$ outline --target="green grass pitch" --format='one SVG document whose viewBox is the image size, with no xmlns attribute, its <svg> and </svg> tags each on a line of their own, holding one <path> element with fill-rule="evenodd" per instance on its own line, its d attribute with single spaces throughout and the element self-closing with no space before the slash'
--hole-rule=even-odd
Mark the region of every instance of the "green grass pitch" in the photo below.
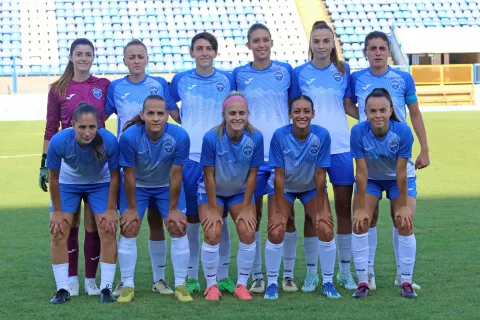
<svg viewBox="0 0 480 320">
<path fill-rule="evenodd" d="M 251 303 L 240 302 L 231 295 L 225 294 L 219 303 L 206 303 L 201 294 L 195 294 L 193 303 L 183 304 L 172 298 L 151 293 L 152 276 L 147 246 L 148 227 L 144 225 L 138 240 L 138 261 L 136 271 L 136 301 L 130 304 L 101 305 L 96 297 L 88 297 L 84 293 L 61 306 L 53 306 L 47 303 L 55 290 L 49 250 L 49 220 L 48 215 L 49 195 L 40 191 L 37 184 L 40 156 L 9 158 L 3 156 L 40 154 L 45 122 L 0 122 L 0 173 L 2 186 L 0 196 L 1 239 L 0 244 L 0 319 L 55 319 L 71 317 L 75 319 L 186 319 L 320 319 L 480 319 L 478 300 L 480 294 L 480 253 L 479 248 L 480 216 L 479 162 L 480 112 L 459 112 L 454 113 L 425 113 L 424 117 L 429 138 L 431 166 L 418 172 L 418 196 L 415 233 L 417 240 L 417 255 L 414 280 L 422 286 L 417 300 L 400 299 L 399 289 L 393 286 L 395 267 L 391 236 L 392 225 L 388 212 L 388 201 L 381 201 L 381 214 L 378 226 L 379 240 L 376 262 L 377 290 L 367 300 L 355 301 L 350 297 L 351 292 L 339 289 L 343 297 L 337 301 L 328 300 L 318 292 L 286 294 L 281 292 L 279 301 L 264 301 L 260 295 Z M 303 250 L 303 215 L 297 214 L 299 237 L 295 273 L 297 282 L 302 285 L 306 272 Z M 232 252 L 230 276 L 236 280 L 236 254 L 238 242 L 231 220 Z M 83 254 L 80 254 L 80 283 L 83 290 Z M 172 266 L 168 259 L 167 280 L 173 284 Z M 263 240 L 266 232 L 266 219 L 262 219 Z M 109 129 L 114 130 L 115 123 L 112 119 L 108 124 Z M 303 210 L 297 202 L 296 210 L 300 214 Z M 419 148 L 416 142 L 414 152 L 416 158 Z M 80 248 L 83 242 L 83 232 L 81 232 Z M 205 285 L 201 272 L 201 284 Z"/>
</svg>

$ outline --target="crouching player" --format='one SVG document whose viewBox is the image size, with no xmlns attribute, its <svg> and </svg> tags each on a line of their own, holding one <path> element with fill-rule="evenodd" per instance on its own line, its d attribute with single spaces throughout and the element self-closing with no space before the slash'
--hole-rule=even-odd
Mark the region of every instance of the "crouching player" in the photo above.
<svg viewBox="0 0 480 320">
<path fill-rule="evenodd" d="M 282 127 L 275 132 L 270 147 L 270 161 L 275 170 L 275 174 L 273 178 L 274 192 L 269 195 L 274 196 L 275 207 L 269 212 L 268 225 L 268 239 L 265 249 L 265 254 L 268 282 L 264 299 L 278 300 L 278 290 L 277 281 L 282 255 L 282 250 L 287 219 L 296 198 L 299 198 L 311 220 L 316 222 L 316 229 L 318 237 L 318 249 L 323 279 L 322 293 L 329 298 L 338 299 L 340 295 L 333 286 L 333 275 L 336 256 L 336 246 L 333 229 L 333 220 L 326 194 L 326 180 L 325 171 L 330 165 L 330 154 L 331 140 L 328 131 L 323 127 L 310 124 L 315 114 L 312 100 L 308 96 L 300 95 L 292 99 L 289 114 L 293 124 Z"/>
<path fill-rule="evenodd" d="M 223 103 L 222 123 L 207 133 L 203 139 L 201 161 L 204 173 L 199 183 L 198 192 L 198 200 L 200 220 L 204 231 L 204 241 L 202 245 L 202 263 L 207 284 L 205 295 L 206 300 L 214 301 L 219 300 L 221 295 L 217 283 L 217 274 L 219 255 L 219 245 L 222 234 L 222 215 L 224 210 L 228 210 L 236 224 L 237 232 L 240 240 L 237 258 L 238 278 L 234 295 L 241 300 L 253 300 L 246 286 L 254 263 L 256 245 L 254 238 L 256 223 L 256 214 L 254 202 L 254 192 L 256 184 L 256 177 L 259 166 L 263 164 L 263 135 L 253 128 L 248 121 L 248 103 L 242 94 L 234 91 L 227 96 Z"/>
<path fill-rule="evenodd" d="M 83 102 L 75 110 L 72 117 L 72 127 L 55 134 L 51 140 L 48 148 L 47 165 L 49 171 L 51 203 L 50 213 L 51 251 L 54 275 L 58 291 L 50 301 L 51 304 L 62 304 L 70 298 L 68 275 L 69 264 L 68 257 L 67 241 L 73 219 L 82 198 L 89 203 L 95 216 L 101 244 L 101 253 L 100 257 L 101 271 L 100 302 L 115 302 L 111 290 L 116 268 L 116 206 L 119 183 L 119 165 L 118 144 L 115 136 L 106 130 L 98 127 L 99 117 L 96 108 Z"/>
<path fill-rule="evenodd" d="M 193 300 L 184 284 L 187 273 L 189 254 L 188 240 L 186 236 L 186 229 L 185 204 L 183 199 L 179 199 L 182 182 L 182 168 L 188 159 L 190 140 L 185 130 L 178 126 L 167 123 L 168 117 L 168 111 L 165 99 L 158 95 L 149 95 L 144 101 L 141 113 L 126 124 L 119 143 L 120 155 L 120 164 L 124 170 L 124 185 L 121 190 L 120 201 L 121 219 L 120 217 L 121 233 L 118 245 L 118 255 L 123 287 L 117 302 L 130 302 L 134 300 L 134 275 L 137 256 L 136 238 L 140 229 L 143 216 L 150 203 L 155 203 L 156 207 L 163 217 L 168 231 L 171 237 L 171 257 L 175 279 L 175 297 L 184 302 Z"/>
<path fill-rule="evenodd" d="M 383 190 L 391 203 L 394 214 L 394 223 L 399 231 L 399 245 L 398 249 L 401 284 L 401 296 L 408 298 L 413 298 L 417 296 L 412 286 L 412 280 L 416 251 L 416 241 L 413 231 L 413 217 L 416 207 L 416 182 L 415 167 L 411 160 L 412 148 L 414 139 L 411 130 L 407 124 L 400 122 L 395 112 L 391 96 L 386 89 L 376 88 L 367 97 L 365 101 L 365 110 L 368 121 L 362 122 L 354 126 L 351 133 L 351 143 L 352 153 L 356 163 L 356 187 L 352 244 L 352 252 L 359 282 L 359 286 L 353 295 L 354 299 L 367 297 L 369 293 L 368 278 L 368 268 L 369 246 L 368 235 L 369 227 L 374 211 L 382 197 Z"/>
</svg>

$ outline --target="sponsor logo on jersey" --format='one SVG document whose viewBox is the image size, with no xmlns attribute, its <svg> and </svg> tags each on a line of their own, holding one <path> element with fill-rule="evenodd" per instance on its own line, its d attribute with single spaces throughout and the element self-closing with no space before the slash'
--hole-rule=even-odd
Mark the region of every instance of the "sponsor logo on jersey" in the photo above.
<svg viewBox="0 0 480 320">
<path fill-rule="evenodd" d="M 158 94 L 158 87 L 152 86 L 148 89 L 150 93 L 151 94 Z"/>
<path fill-rule="evenodd" d="M 164 145 L 164 150 L 167 154 L 171 154 L 173 151 L 173 144 L 170 142 L 166 142 Z"/>
<path fill-rule="evenodd" d="M 224 91 L 225 87 L 223 83 L 219 82 L 217 84 L 216 82 L 216 87 L 217 91 L 221 93 L 222 92 Z"/>
<path fill-rule="evenodd" d="M 244 146 L 243 150 L 243 154 L 247 157 L 250 157 L 251 156 L 253 152 L 253 148 L 250 146 Z"/>
<path fill-rule="evenodd" d="M 253 78 L 249 78 L 248 80 L 243 83 L 248 84 L 253 80 L 255 79 Z"/>
<path fill-rule="evenodd" d="M 130 96 L 130 93 L 126 93 L 122 96 L 120 97 L 123 99 L 125 99 L 129 94 Z"/>
<path fill-rule="evenodd" d="M 311 145 L 309 149 L 310 154 L 313 154 L 311 155 L 316 156 L 318 154 L 319 150 L 319 146 L 317 145 Z"/>
<path fill-rule="evenodd" d="M 398 91 L 400 88 L 401 83 L 400 82 L 398 79 L 393 79 L 390 81 L 390 85 L 393 90 Z"/>
<path fill-rule="evenodd" d="M 279 82 L 281 82 L 283 79 L 283 74 L 280 72 L 275 72 L 274 74 L 274 78 Z"/>
<path fill-rule="evenodd" d="M 93 94 L 95 98 L 99 99 L 101 98 L 103 94 L 102 95 L 102 90 L 98 88 L 94 88 L 92 91 L 92 95 Z"/>
<path fill-rule="evenodd" d="M 343 77 L 339 72 L 335 72 L 334 74 L 333 72 L 333 76 L 332 74 L 334 80 L 338 83 L 340 83 L 341 82 Z"/>
<path fill-rule="evenodd" d="M 194 84 L 186 88 L 189 90 L 190 90 L 196 87 L 198 85 Z"/>
<path fill-rule="evenodd" d="M 371 84 L 367 84 L 361 89 L 366 90 L 371 86 Z"/>
<path fill-rule="evenodd" d="M 67 98 L 66 96 L 66 100 L 70 100 L 74 95 L 75 97 L 75 94 L 70 94 Z"/>
<path fill-rule="evenodd" d="M 311 78 L 310 80 L 306 81 L 307 84 L 311 84 L 315 79 L 316 78 Z"/>
</svg>

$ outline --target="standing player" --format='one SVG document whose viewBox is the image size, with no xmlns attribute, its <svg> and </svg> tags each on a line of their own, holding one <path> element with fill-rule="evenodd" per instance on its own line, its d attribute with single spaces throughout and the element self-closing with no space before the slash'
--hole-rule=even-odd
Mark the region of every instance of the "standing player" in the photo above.
<svg viewBox="0 0 480 320">
<path fill-rule="evenodd" d="M 408 298 L 413 298 L 417 296 L 412 286 L 412 278 L 416 253 L 416 241 L 413 231 L 413 217 L 416 207 L 416 186 L 415 165 L 410 161 L 414 139 L 411 130 L 407 124 L 400 122 L 396 114 L 391 96 L 386 89 L 376 88 L 365 99 L 365 111 L 368 121 L 361 122 L 352 128 L 351 141 L 352 152 L 356 163 L 356 189 L 353 228 L 352 251 L 359 281 L 359 285 L 352 297 L 357 298 L 367 297 L 369 293 L 368 276 L 369 237 L 368 231 L 373 214 L 385 190 L 394 212 L 394 222 L 398 229 L 399 234 L 398 245 L 398 259 L 401 278 L 401 296 Z"/>
<path fill-rule="evenodd" d="M 247 48 L 251 50 L 253 55 L 253 62 L 237 68 L 232 72 L 238 90 L 244 94 L 249 104 L 250 120 L 252 124 L 261 131 L 264 137 L 264 161 L 269 161 L 269 154 L 270 142 L 275 130 L 289 123 L 288 110 L 288 95 L 291 83 L 292 68 L 289 64 L 271 60 L 271 50 L 273 43 L 269 29 L 265 25 L 257 23 L 250 27 L 247 34 Z M 263 293 L 265 289 L 262 267 L 261 251 L 262 249 L 261 234 L 259 230 L 262 215 L 263 201 L 263 196 L 268 193 L 268 179 L 274 170 L 267 162 L 259 168 L 255 193 L 255 200 L 257 216 L 257 223 L 255 235 L 256 253 L 252 274 L 253 282 L 250 291 L 256 293 Z M 283 290 L 293 292 L 298 290 L 293 277 L 293 273 L 296 255 L 297 237 L 294 221 L 289 218 L 284 248 L 284 273 Z M 269 198 L 269 208 L 275 200 Z M 315 256 L 319 255 L 315 251 Z"/>
<path fill-rule="evenodd" d="M 140 229 L 143 216 L 148 205 L 154 203 L 157 209 L 163 216 L 167 228 L 171 237 L 171 256 L 175 279 L 175 297 L 184 303 L 193 300 L 184 284 L 187 273 L 189 255 L 188 240 L 186 236 L 186 218 L 182 212 L 185 208 L 184 201 L 179 200 L 182 182 L 182 167 L 187 162 L 190 143 L 188 135 L 181 127 L 167 123 L 168 119 L 167 101 L 159 95 L 150 95 L 145 99 L 142 112 L 126 124 L 119 143 L 120 155 L 120 164 L 124 170 L 124 189 L 120 195 L 121 225 L 121 233 L 118 245 L 118 255 L 123 288 L 117 302 L 130 302 L 134 300 L 134 275 L 137 255 L 136 238 Z"/>
<path fill-rule="evenodd" d="M 200 286 L 198 280 L 198 270 L 200 247 L 200 224 L 197 199 L 198 182 L 202 174 L 202 168 L 200 161 L 203 135 L 223 120 L 221 116 L 222 104 L 225 98 L 235 87 L 232 76 L 228 73 L 213 68 L 213 61 L 218 52 L 218 43 L 216 38 L 208 32 L 203 32 L 194 36 L 191 42 L 190 53 L 191 57 L 195 59 L 196 67 L 191 70 L 180 73 L 173 77 L 170 87 L 172 96 L 177 102 L 181 100 L 181 116 L 177 109 L 169 112 L 174 119 L 181 119 L 182 126 L 188 133 L 191 139 L 191 148 L 188 163 L 184 166 L 183 179 L 187 208 L 187 232 L 190 249 L 190 257 L 187 286 L 190 292 L 200 291 Z M 230 258 L 230 239 L 227 214 L 223 221 L 219 252 L 219 266 L 217 275 L 219 290 L 234 293 L 236 284 L 228 277 Z"/>
<path fill-rule="evenodd" d="M 146 67 L 148 63 L 148 54 L 146 46 L 139 40 L 136 39 L 129 42 L 124 48 L 124 62 L 129 70 L 129 74 L 123 78 L 113 81 L 109 87 L 107 93 L 107 98 L 105 108 L 105 114 L 107 119 L 111 114 L 116 113 L 118 117 L 117 128 L 117 136 L 120 137 L 122 129 L 126 122 L 136 116 L 141 112 L 144 100 L 149 94 L 157 94 L 165 98 L 169 110 L 177 109 L 176 104 L 171 97 L 167 82 L 164 78 L 149 76 L 146 73 Z M 174 294 L 165 280 L 165 271 L 167 251 L 162 216 L 156 209 L 156 207 L 153 203 L 148 209 L 147 218 L 149 225 L 149 238 L 148 245 L 151 261 L 153 276 L 153 283 L 152 290 L 161 294 Z M 119 295 L 124 284 L 119 283 L 113 295 Z"/>
<path fill-rule="evenodd" d="M 49 146 L 47 159 L 50 181 L 50 193 L 51 197 L 50 220 L 52 266 L 57 287 L 57 292 L 49 303 L 56 304 L 63 303 L 70 298 L 68 275 L 69 268 L 67 242 L 68 237 L 74 217 L 82 198 L 86 199 L 93 211 L 100 238 L 101 248 L 101 285 L 100 302 L 115 302 L 111 290 L 116 268 L 116 207 L 119 183 L 118 145 L 115 136 L 103 128 L 98 128 L 99 116 L 95 107 L 82 102 L 74 111 L 72 117 L 72 127 L 64 130 L 54 135 Z"/>
<path fill-rule="evenodd" d="M 81 102 L 85 102 L 95 107 L 98 113 L 99 127 L 105 127 L 104 112 L 104 106 L 107 88 L 110 83 L 109 79 L 93 77 L 90 72 L 95 55 L 93 43 L 87 39 L 80 38 L 73 41 L 70 47 L 69 62 L 62 76 L 52 84 L 48 94 L 47 117 L 40 172 L 39 183 L 42 190 L 47 192 L 48 175 L 47 166 L 47 152 L 50 139 L 59 129 L 60 124 L 62 130 L 71 126 L 73 112 Z M 95 280 L 100 254 L 100 241 L 96 225 L 95 218 L 87 201 L 84 200 L 84 217 L 85 237 L 84 244 L 85 266 L 85 280 L 84 284 L 85 292 L 89 295 L 99 295 L 100 291 L 97 286 Z M 81 217 L 81 207 L 80 204 L 73 218 L 69 234 L 68 242 L 70 296 L 75 296 L 79 295 L 78 268 L 78 255 L 79 251 L 78 234 Z"/>
<path fill-rule="evenodd" d="M 287 220 L 296 198 L 300 199 L 311 221 L 315 221 L 318 236 L 317 245 L 320 258 L 323 281 L 322 292 L 329 298 L 337 299 L 341 297 L 333 286 L 333 277 L 336 253 L 332 216 L 325 196 L 326 184 L 326 170 L 330 165 L 330 136 L 327 130 L 319 126 L 310 124 L 315 115 L 313 102 L 308 96 L 300 95 L 292 99 L 289 114 L 293 123 L 276 130 L 272 139 L 270 149 L 270 161 L 275 170 L 275 175 L 269 179 L 274 180 L 275 205 L 269 213 L 268 224 L 268 239 L 266 243 L 265 254 L 268 281 L 268 285 L 265 293 L 265 299 L 278 300 L 278 291 L 277 280 L 280 266 L 284 236 Z"/>
<path fill-rule="evenodd" d="M 394 108 L 400 121 L 406 123 L 406 106 L 408 107 L 412 124 L 421 147 L 421 151 L 415 162 L 415 167 L 418 169 L 426 168 L 430 163 L 429 156 L 429 150 L 424 122 L 419 107 L 414 81 L 411 75 L 408 73 L 396 70 L 388 66 L 388 58 L 391 53 L 390 46 L 390 42 L 386 34 L 378 31 L 373 31 L 365 37 L 364 53 L 369 62 L 370 67 L 363 70 L 352 73 L 351 79 L 352 97 L 358 106 L 360 116 L 359 121 L 366 121 L 367 117 L 364 112 L 366 96 L 371 93 L 373 89 L 379 87 L 387 89 L 392 98 Z M 378 207 L 374 214 L 369 232 L 369 244 L 370 248 L 369 261 L 369 284 L 372 291 L 376 288 L 374 270 L 374 262 L 377 243 L 377 237 L 376 224 L 378 217 Z M 395 285 L 400 286 L 400 279 L 398 253 L 398 230 L 394 224 L 393 231 L 393 241 L 396 258 L 397 272 L 397 276 L 395 280 Z M 413 282 L 413 287 L 418 290 L 421 287 Z M 392 220 L 394 215 L 393 208 L 391 208 Z"/>
<path fill-rule="evenodd" d="M 337 275 L 337 281 L 347 289 L 354 290 L 356 286 L 350 271 L 351 249 L 351 202 L 353 190 L 354 176 L 353 162 L 350 151 L 349 130 L 346 114 L 358 119 L 358 109 L 352 104 L 349 80 L 350 72 L 348 64 L 339 61 L 335 46 L 333 31 L 324 21 L 314 23 L 310 37 L 310 53 L 311 61 L 294 69 L 291 97 L 301 93 L 312 98 L 317 109 L 317 115 L 312 122 L 329 130 L 332 141 L 331 151 L 332 157 L 331 167 L 327 169 L 328 175 L 334 189 L 335 210 L 337 217 L 337 233 L 336 240 L 338 248 L 339 264 L 340 271 Z M 316 270 L 317 259 L 312 256 L 312 261 L 307 261 L 307 265 L 315 265 L 308 272 L 304 287 L 306 291 L 312 291 L 318 282 L 318 276 Z"/>
<path fill-rule="evenodd" d="M 263 136 L 248 123 L 248 104 L 242 94 L 234 91 L 228 95 L 223 104 L 223 122 L 204 136 L 202 146 L 201 162 L 204 172 L 203 176 L 200 180 L 198 193 L 199 213 L 204 232 L 204 241 L 202 245 L 202 264 L 207 284 L 205 295 L 206 300 L 215 301 L 220 299 L 221 294 L 218 288 L 216 277 L 219 255 L 219 242 L 222 235 L 222 216 L 224 211 L 228 210 L 236 224 L 238 235 L 240 240 L 237 258 L 238 277 L 235 296 L 242 300 L 248 301 L 253 299 L 246 287 L 248 279 L 252 270 L 255 254 L 254 234 L 256 225 L 256 215 L 254 205 L 254 193 L 258 168 L 263 162 Z"/>
</svg>

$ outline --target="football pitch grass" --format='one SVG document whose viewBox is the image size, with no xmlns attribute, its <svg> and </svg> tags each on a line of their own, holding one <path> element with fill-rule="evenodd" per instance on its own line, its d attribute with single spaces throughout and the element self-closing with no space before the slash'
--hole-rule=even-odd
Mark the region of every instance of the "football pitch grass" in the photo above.
<svg viewBox="0 0 480 320">
<path fill-rule="evenodd" d="M 49 247 L 49 220 L 48 215 L 49 195 L 40 191 L 37 182 L 41 156 L 7 157 L 41 153 L 45 122 L 0 122 L 0 166 L 2 189 L 0 196 L 1 235 L 0 250 L 0 319 L 57 319 L 64 318 L 85 319 L 179 319 L 183 318 L 198 319 L 320 319 L 480 319 L 478 303 L 480 292 L 480 219 L 480 190 L 478 186 L 480 179 L 480 148 L 478 142 L 480 135 L 480 112 L 459 112 L 455 113 L 424 113 L 430 146 L 431 167 L 417 172 L 418 195 L 415 231 L 417 242 L 417 256 L 414 279 L 421 287 L 417 299 L 409 300 L 400 297 L 398 288 L 393 285 L 395 274 L 395 262 L 391 240 L 392 228 L 387 201 L 382 201 L 378 229 L 379 239 L 375 266 L 377 289 L 368 299 L 358 301 L 351 298 L 352 292 L 336 287 L 342 296 L 341 300 L 330 300 L 321 295 L 319 288 L 313 293 L 280 293 L 279 301 L 267 301 L 257 294 L 253 302 L 242 302 L 225 293 L 219 303 L 204 302 L 203 294 L 195 293 L 193 303 L 182 303 L 169 296 L 161 296 L 151 292 L 152 278 L 147 245 L 148 228 L 145 222 L 138 239 L 138 257 L 136 271 L 136 300 L 130 304 L 100 304 L 97 297 L 89 297 L 83 293 L 83 232 L 80 232 L 80 296 L 74 297 L 64 305 L 51 306 L 48 302 L 55 290 Z M 295 278 L 301 288 L 306 274 L 306 269 L 303 248 L 303 210 L 297 201 L 296 208 L 299 237 L 295 270 Z M 236 281 L 236 255 L 238 242 L 233 223 L 230 219 L 232 239 L 230 276 Z M 168 256 L 166 278 L 173 285 L 172 265 Z M 266 213 L 261 226 L 263 242 L 266 238 Z M 414 158 L 418 155 L 419 145 L 415 142 Z M 112 119 L 106 127 L 114 129 L 115 124 Z M 200 270 L 200 281 L 204 290 L 205 282 Z M 117 267 L 116 280 L 121 276 Z"/>
</svg>

